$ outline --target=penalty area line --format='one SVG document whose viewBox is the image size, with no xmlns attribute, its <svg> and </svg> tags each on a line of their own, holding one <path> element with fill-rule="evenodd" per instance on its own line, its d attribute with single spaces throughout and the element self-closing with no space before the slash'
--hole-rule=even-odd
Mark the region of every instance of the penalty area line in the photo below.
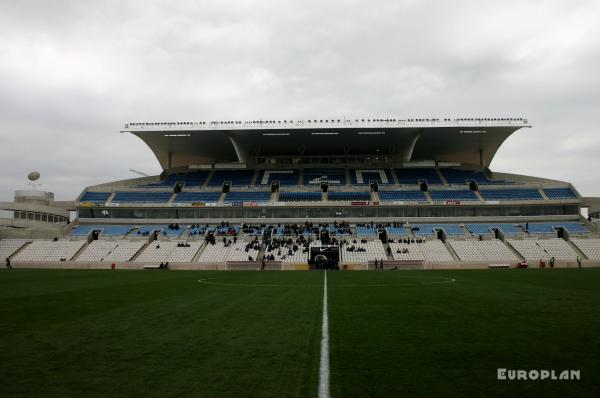
<svg viewBox="0 0 600 398">
<path fill-rule="evenodd" d="M 323 303 L 322 326 L 321 352 L 320 359 L 319 382 L 319 389 L 318 394 L 319 398 L 330 398 L 330 393 L 329 380 L 330 376 L 329 355 L 329 332 L 328 311 L 327 288 L 327 271 L 325 271 L 323 289 Z"/>
</svg>

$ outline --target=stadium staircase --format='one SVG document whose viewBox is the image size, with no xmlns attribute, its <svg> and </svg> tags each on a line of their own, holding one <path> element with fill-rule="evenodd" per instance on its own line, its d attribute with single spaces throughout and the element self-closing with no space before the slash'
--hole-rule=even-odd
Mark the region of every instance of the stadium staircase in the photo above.
<svg viewBox="0 0 600 398">
<path fill-rule="evenodd" d="M 444 186 L 449 186 L 449 184 L 442 172 L 437 168 L 435 168 L 435 170 L 439 178 L 443 183 Z"/>
<path fill-rule="evenodd" d="M 427 191 L 423 192 L 423 193 L 427 201 L 431 202 L 432 200 L 431 193 L 428 191 Z"/>
<path fill-rule="evenodd" d="M 85 251 L 89 245 L 89 242 L 86 242 L 74 255 L 70 260 L 71 261 L 75 261 L 81 254 L 81 253 Z"/>
<path fill-rule="evenodd" d="M 445 240 L 444 245 L 449 253 L 452 257 L 454 261 L 459 262 L 460 260 L 457 254 L 453 248 L 449 243 L 450 242 L 446 241 Z"/>
<path fill-rule="evenodd" d="M 346 187 L 351 187 L 352 183 L 352 179 L 351 176 L 350 171 L 349 169 L 345 169 L 346 179 Z"/>
<path fill-rule="evenodd" d="M 25 250 L 32 242 L 30 241 L 24 244 L 12 254 L 9 256 L 7 257 L 11 260 L 21 252 Z"/>
<path fill-rule="evenodd" d="M 374 202 L 380 202 L 380 199 L 379 194 L 380 193 L 372 191 L 374 192 L 371 192 L 371 200 Z"/>
<path fill-rule="evenodd" d="M 505 246 L 521 261 L 525 260 L 525 258 L 521 255 L 519 251 L 518 251 L 510 244 L 503 239 L 502 241 Z"/>
<path fill-rule="evenodd" d="M 483 201 L 481 202 L 485 201 L 483 197 L 482 196 L 479 191 L 473 191 L 474 194 L 476 194 L 474 195 L 478 197 L 479 201 Z"/>
<path fill-rule="evenodd" d="M 540 194 L 544 200 L 548 200 L 550 199 L 547 195 L 542 188 L 539 188 L 538 190 Z"/>
<path fill-rule="evenodd" d="M 393 184 L 397 186 L 398 185 L 400 185 L 400 183 L 397 175 L 395 171 L 395 170 L 392 169 L 391 171 L 392 181 L 393 179 Z"/>
<path fill-rule="evenodd" d="M 273 204 L 274 203 L 279 201 L 279 192 L 273 192 L 271 195 L 270 200 Z"/>
<path fill-rule="evenodd" d="M 112 201 L 116 194 L 116 192 L 112 192 L 106 201 L 106 204 L 112 203 Z"/>
<path fill-rule="evenodd" d="M 322 192 L 322 202 L 328 202 L 328 192 Z"/>
<path fill-rule="evenodd" d="M 256 169 L 258 170 L 255 170 L 250 182 L 250 186 L 254 187 L 255 185 L 256 187 L 256 183 L 261 173 L 260 174 L 260 170 Z"/>
<path fill-rule="evenodd" d="M 208 187 L 208 184 L 214 173 L 214 170 L 210 170 L 204 182 L 201 187 L 204 188 Z"/>
<path fill-rule="evenodd" d="M 299 171 L 299 178 L 297 186 L 302 187 L 304 187 L 304 169 L 301 168 Z"/>
</svg>

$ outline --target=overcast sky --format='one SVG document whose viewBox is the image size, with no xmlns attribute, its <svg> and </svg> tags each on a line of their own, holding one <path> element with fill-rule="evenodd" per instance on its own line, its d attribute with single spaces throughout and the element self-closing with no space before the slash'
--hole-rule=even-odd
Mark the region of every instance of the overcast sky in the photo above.
<svg viewBox="0 0 600 398">
<path fill-rule="evenodd" d="M 149 149 L 137 137 L 118 133 L 126 121 L 321 118 L 367 116 L 432 117 L 527 117 L 535 127 L 518 131 L 501 148 L 491 166 L 492 170 L 532 175 L 571 181 L 583 195 L 600 195 L 600 1 L 442 1 L 322 1 L 221 1 L 45 1 L 1 0 L 0 9 L 0 200 L 11 200 L 14 190 L 27 188 L 26 174 L 33 170 L 41 171 L 43 188 L 55 192 L 57 200 L 73 199 L 86 186 L 135 176 L 128 168 L 159 174 L 161 168 Z"/>
</svg>

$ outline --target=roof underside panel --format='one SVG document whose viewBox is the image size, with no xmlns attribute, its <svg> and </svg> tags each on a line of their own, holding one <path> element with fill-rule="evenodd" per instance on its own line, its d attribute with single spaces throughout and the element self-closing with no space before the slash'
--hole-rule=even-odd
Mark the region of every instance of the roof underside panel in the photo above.
<svg viewBox="0 0 600 398">
<path fill-rule="evenodd" d="M 391 155 L 396 159 L 407 161 L 431 160 L 489 165 L 501 144 L 514 132 L 523 126 L 510 126 L 474 127 L 463 126 L 459 127 L 411 128 L 356 128 L 270 129 L 202 130 L 131 131 L 147 144 L 154 153 L 163 168 L 224 162 L 245 162 L 248 157 L 260 156 L 345 155 L 352 154 L 375 155 Z"/>
</svg>

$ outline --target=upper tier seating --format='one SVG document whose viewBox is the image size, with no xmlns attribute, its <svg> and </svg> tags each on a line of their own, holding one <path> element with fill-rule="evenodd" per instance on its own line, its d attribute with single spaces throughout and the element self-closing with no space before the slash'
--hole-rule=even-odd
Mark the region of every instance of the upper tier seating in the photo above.
<svg viewBox="0 0 600 398">
<path fill-rule="evenodd" d="M 417 184 L 422 180 L 426 181 L 429 185 L 442 185 L 443 183 L 439 176 L 434 168 L 403 168 L 401 169 L 397 169 L 395 170 L 398 180 L 400 184 Z"/>
<path fill-rule="evenodd" d="M 266 185 L 270 186 L 274 182 L 279 182 L 279 186 L 291 186 L 299 184 L 299 176 L 300 174 L 298 170 L 265 170 L 261 172 L 255 185 Z"/>
<path fill-rule="evenodd" d="M 187 187 L 197 187 L 202 186 L 205 182 L 210 172 L 207 170 L 203 170 L 201 171 L 197 171 L 186 173 L 180 173 L 168 175 L 165 179 L 157 183 L 151 183 L 142 185 L 141 187 L 172 187 L 176 183 L 183 183 Z"/>
<path fill-rule="evenodd" d="M 85 202 L 97 204 L 103 204 L 107 201 L 111 194 L 110 192 L 92 192 L 86 191 L 82 197 L 81 196 L 80 202 Z"/>
<path fill-rule="evenodd" d="M 443 242 L 436 240 L 428 240 L 421 243 L 390 243 L 389 246 L 392 251 L 393 260 L 424 260 L 430 262 L 450 262 L 454 261 L 451 255 L 446 248 Z"/>
<path fill-rule="evenodd" d="M 179 203 L 215 203 L 219 200 L 221 193 L 219 192 L 181 192 L 176 195 L 174 202 Z"/>
<path fill-rule="evenodd" d="M 352 184 L 357 185 L 363 185 L 370 184 L 371 181 L 375 181 L 379 184 L 393 184 L 394 182 L 392 175 L 389 169 L 354 169 L 349 171 L 352 179 Z"/>
<path fill-rule="evenodd" d="M 70 260 L 83 246 L 87 242 L 83 241 L 68 241 L 62 240 L 56 241 L 39 240 L 34 241 L 13 257 L 14 262 L 26 263 L 27 262 L 45 262 L 49 261 L 56 262 L 63 260 Z"/>
<path fill-rule="evenodd" d="M 410 231 L 403 226 L 400 227 L 386 227 L 385 229 L 389 238 L 401 237 L 408 236 Z"/>
<path fill-rule="evenodd" d="M 574 238 L 570 240 L 583 252 L 583 253 L 588 259 L 593 260 L 600 261 L 600 239 L 595 238 L 591 239 Z"/>
<path fill-rule="evenodd" d="M 490 180 L 484 173 L 480 171 L 476 171 L 464 170 L 452 168 L 442 168 L 440 170 L 449 184 L 464 184 L 468 181 L 474 181 L 478 184 L 482 185 L 493 184 L 506 184 L 511 182 L 496 180 Z"/>
<path fill-rule="evenodd" d="M 328 194 L 328 200 L 331 201 L 370 201 L 371 197 L 370 192 L 363 191 L 357 192 L 349 192 L 329 191 Z"/>
<path fill-rule="evenodd" d="M 502 241 L 494 239 L 495 240 L 487 240 L 483 241 L 473 240 L 458 241 L 450 240 L 448 242 L 455 252 L 461 261 L 474 262 L 489 262 L 502 261 L 519 262 L 518 258 Z"/>
<path fill-rule="evenodd" d="M 572 188 L 545 188 L 543 190 L 546 195 L 549 199 L 576 199 L 578 198 L 576 194 L 570 189 Z"/>
<path fill-rule="evenodd" d="M 230 192 L 225 195 L 224 203 L 231 203 L 254 202 L 269 202 L 271 197 L 271 192 L 261 191 L 252 191 L 248 192 Z"/>
<path fill-rule="evenodd" d="M 322 192 L 279 192 L 279 202 L 300 202 L 317 201 L 321 201 L 322 197 Z"/>
<path fill-rule="evenodd" d="M 115 262 L 115 263 L 128 261 L 146 244 L 142 241 L 118 241 L 117 246 L 113 249 L 104 257 L 103 261 L 106 262 Z"/>
<path fill-rule="evenodd" d="M 330 185 L 346 185 L 346 173 L 344 169 L 304 169 L 304 185 L 315 185 L 320 186 L 322 182 L 326 182 Z"/>
<path fill-rule="evenodd" d="M 133 192 L 117 192 L 113 198 L 111 203 L 164 203 L 168 202 L 173 194 L 172 192 L 147 192 L 135 191 Z"/>
<path fill-rule="evenodd" d="M 413 190 L 409 191 L 379 191 L 379 197 L 382 202 L 399 201 L 411 201 L 424 202 L 428 200 L 425 195 L 422 191 Z"/>
<path fill-rule="evenodd" d="M 485 200 L 508 201 L 538 200 L 543 200 L 542 196 L 537 189 L 498 189 L 496 190 L 480 190 L 480 193 Z"/>
<path fill-rule="evenodd" d="M 503 223 L 497 224 L 466 224 L 465 226 L 470 233 L 474 235 L 481 235 L 492 234 L 494 229 L 498 229 L 502 231 L 504 235 L 517 235 L 521 233 L 513 224 Z"/>
<path fill-rule="evenodd" d="M 5 259 L 11 256 L 27 243 L 30 240 L 20 239 L 2 239 L 0 242 L 0 261 L 5 261 Z"/>
<path fill-rule="evenodd" d="M 210 186 L 217 187 L 221 187 L 224 182 L 230 182 L 232 186 L 247 186 L 251 185 L 253 176 L 254 174 L 254 170 L 249 170 L 241 169 L 239 170 L 215 170 L 208 184 Z"/>
<path fill-rule="evenodd" d="M 214 234 L 218 235 L 236 235 L 238 234 L 240 229 L 240 225 L 213 225 L 208 227 L 208 232 L 216 233 Z"/>
<path fill-rule="evenodd" d="M 182 225 L 177 225 L 177 229 L 173 226 L 163 225 L 144 225 L 139 227 L 137 234 L 139 236 L 146 236 L 153 233 L 155 231 L 159 233 L 159 236 L 165 236 L 170 238 L 173 237 L 180 237 L 187 227 Z"/>
<path fill-rule="evenodd" d="M 364 263 L 370 261 L 387 259 L 386 254 L 382 242 L 379 240 L 372 240 L 365 243 L 350 241 L 346 244 L 342 244 L 340 247 L 341 262 L 358 263 Z"/>
<path fill-rule="evenodd" d="M 461 236 L 465 234 L 464 230 L 457 224 L 412 224 L 411 228 L 414 234 L 419 236 L 432 235 L 436 235 L 438 230 L 443 229 L 447 235 L 457 236 Z"/>
<path fill-rule="evenodd" d="M 481 201 L 474 192 L 470 190 L 433 190 L 429 192 L 433 201 L 447 201 L 451 200 L 466 201 Z"/>
<path fill-rule="evenodd" d="M 356 235 L 360 237 L 377 236 L 378 230 L 377 228 L 368 226 L 364 226 L 358 225 L 360 226 L 356 226 Z"/>
<path fill-rule="evenodd" d="M 125 236 L 135 227 L 127 225 L 126 226 L 120 225 L 86 225 L 84 224 L 76 226 L 71 232 L 70 235 L 75 236 L 87 236 L 92 230 L 100 231 L 100 234 L 104 236 Z"/>
<path fill-rule="evenodd" d="M 554 222 L 550 223 L 528 223 L 528 228 L 527 232 L 531 234 L 556 234 L 556 229 L 561 227 L 565 229 L 570 233 L 577 234 L 586 234 L 590 232 L 587 228 L 578 223 L 572 222 Z"/>
</svg>

